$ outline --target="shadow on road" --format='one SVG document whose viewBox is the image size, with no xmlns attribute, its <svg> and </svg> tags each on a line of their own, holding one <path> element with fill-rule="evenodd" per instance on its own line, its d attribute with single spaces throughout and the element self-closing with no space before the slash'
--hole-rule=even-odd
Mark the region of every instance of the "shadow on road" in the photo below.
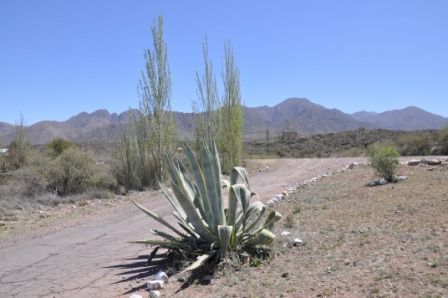
<svg viewBox="0 0 448 298">
<path fill-rule="evenodd" d="M 138 284 L 122 294 L 127 294 L 131 293 L 135 291 L 146 289 L 146 282 L 148 278 L 156 274 L 160 270 L 166 270 L 170 261 L 167 257 L 166 253 L 157 254 L 157 249 L 156 251 L 149 255 L 141 255 L 135 258 L 128 258 L 123 260 L 123 263 L 115 265 L 104 267 L 102 268 L 109 269 L 122 269 L 122 271 L 116 275 L 121 277 L 122 279 L 112 284 L 119 284 L 132 281 Z"/>
</svg>

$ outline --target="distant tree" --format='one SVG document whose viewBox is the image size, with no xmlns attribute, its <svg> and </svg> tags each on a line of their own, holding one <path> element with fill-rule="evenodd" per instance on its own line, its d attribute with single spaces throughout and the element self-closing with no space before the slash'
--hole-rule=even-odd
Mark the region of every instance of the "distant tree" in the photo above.
<svg viewBox="0 0 448 298">
<path fill-rule="evenodd" d="M 194 119 L 195 141 L 196 148 L 199 148 L 201 140 L 211 140 L 212 136 L 216 137 L 219 125 L 219 114 L 220 102 L 217 87 L 216 80 L 213 73 L 213 66 L 208 57 L 208 43 L 206 38 L 202 45 L 204 64 L 204 73 L 201 75 L 196 72 L 196 87 L 197 100 L 193 102 Z"/>
<path fill-rule="evenodd" d="M 26 135 L 26 129 L 23 116 L 21 114 L 19 122 L 15 127 L 14 138 L 8 147 L 8 151 L 7 160 L 8 165 L 13 168 L 20 168 L 24 166 L 27 160 L 28 151 L 30 150 L 30 146 L 27 140 Z"/>
<path fill-rule="evenodd" d="M 234 166 L 241 165 L 242 159 L 243 143 L 242 145 L 243 131 L 243 126 L 244 122 L 241 101 L 240 83 L 239 76 L 239 71 L 236 65 L 232 48 L 228 41 L 225 45 L 225 58 L 223 74 L 224 94 L 222 101 L 222 106 L 220 110 L 220 126 L 218 131 L 217 146 L 222 158 L 221 159 L 223 172 L 229 173 Z"/>
<path fill-rule="evenodd" d="M 138 90 L 140 98 L 139 105 L 139 112 L 131 113 L 131 119 L 128 129 L 121 129 L 121 147 L 118 155 L 120 164 L 117 168 L 117 175 L 119 182 L 124 183 L 127 188 L 157 187 L 159 181 L 163 180 L 166 175 L 164 167 L 164 155 L 173 153 L 176 142 L 176 132 L 171 109 L 171 76 L 168 62 L 167 49 L 163 34 L 163 19 L 160 15 L 157 22 L 152 27 L 152 33 L 153 49 L 147 49 L 144 54 L 145 60 L 145 67 L 141 74 L 141 78 L 138 84 Z"/>
<path fill-rule="evenodd" d="M 154 178 L 152 182 L 156 185 L 157 180 L 162 180 L 166 173 L 163 166 L 164 155 L 173 152 L 176 141 L 176 132 L 171 109 L 171 76 L 168 61 L 167 46 L 164 40 L 163 29 L 163 18 L 159 15 L 158 23 L 153 25 L 152 29 L 153 45 L 153 50 L 149 49 L 145 52 L 146 65 L 145 69 L 142 73 L 142 77 L 139 83 L 140 107 L 141 116 L 140 121 L 146 122 L 148 142 L 147 147 L 150 153 L 152 162 L 154 166 Z"/>
</svg>

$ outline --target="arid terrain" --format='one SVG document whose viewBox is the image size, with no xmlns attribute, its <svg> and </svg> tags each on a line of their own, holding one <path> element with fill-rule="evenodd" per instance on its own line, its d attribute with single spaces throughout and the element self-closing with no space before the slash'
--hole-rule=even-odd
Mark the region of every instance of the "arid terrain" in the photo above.
<svg viewBox="0 0 448 298">
<path fill-rule="evenodd" d="M 353 161 L 366 162 L 364 158 L 332 158 L 327 159 L 289 159 L 250 161 L 246 165 L 250 172 L 252 190 L 258 192 L 261 200 L 266 201 L 276 194 L 295 184 L 325 173 L 335 173 L 293 194 L 278 206 L 285 218 L 275 227 L 278 240 L 275 245 L 275 258 L 255 268 L 242 268 L 236 273 L 218 272 L 209 286 L 193 285 L 176 294 L 180 297 L 266 297 L 271 296 L 296 297 L 324 297 L 329 295 L 363 297 L 369 296 L 442 297 L 447 294 L 448 255 L 447 230 L 448 169 L 445 165 L 437 167 L 417 167 L 401 166 L 397 172 L 410 178 L 400 183 L 372 188 L 365 187 L 365 183 L 375 175 L 370 167 L 359 167 L 343 172 L 337 172 Z M 149 228 L 161 228 L 131 205 L 131 199 L 139 201 L 163 216 L 169 216 L 171 209 L 168 203 L 158 192 L 142 192 L 110 200 L 89 201 L 26 214 L 13 223 L 2 223 L 0 238 L 0 297 L 101 297 L 128 296 L 130 292 L 142 290 L 151 273 L 145 265 L 147 256 L 152 248 L 127 243 L 133 240 L 150 238 Z M 289 248 L 287 239 L 279 235 L 284 229 L 303 240 L 305 245 Z M 163 294 L 167 297 L 172 296 L 183 283 L 172 277 Z"/>
</svg>

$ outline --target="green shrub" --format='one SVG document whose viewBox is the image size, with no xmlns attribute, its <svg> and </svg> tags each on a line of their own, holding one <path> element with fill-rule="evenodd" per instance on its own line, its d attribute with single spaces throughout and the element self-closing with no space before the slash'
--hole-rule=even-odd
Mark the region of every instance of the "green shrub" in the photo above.
<svg viewBox="0 0 448 298">
<path fill-rule="evenodd" d="M 186 173 L 186 167 L 175 163 L 167 157 L 167 165 L 171 180 L 171 189 L 160 183 L 161 189 L 175 210 L 174 214 L 180 229 L 174 226 L 158 215 L 137 204 L 136 205 L 149 216 L 171 230 L 175 236 L 156 230 L 151 231 L 164 240 L 155 240 L 137 241 L 137 243 L 148 244 L 168 249 L 173 253 L 177 253 L 179 257 L 195 258 L 197 260 L 184 271 L 194 270 L 206 264 L 214 265 L 226 257 L 239 257 L 243 259 L 260 257 L 259 253 L 267 251 L 266 245 L 272 242 L 276 236 L 267 229 L 282 217 L 277 211 L 268 211 L 265 205 L 259 201 L 249 201 L 254 194 L 250 190 L 245 168 L 235 167 L 231 172 L 229 181 L 222 181 L 220 163 L 216 146 L 214 143 L 211 148 L 203 143 L 197 156 L 194 155 L 189 146 L 185 146 L 184 151 L 190 172 Z M 222 183 L 228 186 L 228 192 L 227 209 L 224 205 L 225 201 L 222 192 Z"/>
<path fill-rule="evenodd" d="M 439 136 L 439 144 L 441 148 L 441 154 L 446 155 L 448 155 L 448 127 L 441 130 L 440 129 Z"/>
<path fill-rule="evenodd" d="M 48 175 L 49 181 L 49 187 L 60 195 L 62 196 L 70 194 L 80 193 L 82 192 L 92 185 L 92 180 L 94 173 L 93 162 L 86 154 L 75 148 L 69 148 L 62 153 L 58 157 L 51 161 Z"/>
<path fill-rule="evenodd" d="M 401 137 L 397 142 L 399 151 L 401 155 L 407 156 L 428 155 L 430 154 L 432 141 L 430 136 L 426 134 L 409 134 Z"/>
<path fill-rule="evenodd" d="M 73 146 L 73 143 L 72 143 L 61 138 L 56 138 L 47 144 L 47 148 L 53 156 L 57 156 L 61 155 L 64 151 Z"/>
<path fill-rule="evenodd" d="M 370 148 L 369 153 L 369 160 L 372 166 L 377 172 L 380 175 L 388 181 L 391 182 L 393 181 L 393 177 L 395 173 L 396 168 L 399 163 L 398 159 L 400 155 L 398 151 L 392 146 L 382 145 L 377 145 Z"/>
</svg>

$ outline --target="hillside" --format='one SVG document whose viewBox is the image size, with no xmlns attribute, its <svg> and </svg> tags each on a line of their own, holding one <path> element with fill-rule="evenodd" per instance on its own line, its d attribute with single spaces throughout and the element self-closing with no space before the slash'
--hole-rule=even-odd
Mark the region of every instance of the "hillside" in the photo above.
<svg viewBox="0 0 448 298">
<path fill-rule="evenodd" d="M 363 111 L 352 114 L 353 117 L 358 120 L 369 124 L 374 127 L 379 128 L 397 130 L 404 130 L 408 131 L 412 130 L 433 129 L 439 129 L 448 126 L 448 118 L 433 114 L 414 106 L 411 106 L 403 109 L 388 111 L 382 113 L 366 112 Z"/>
<path fill-rule="evenodd" d="M 267 129 L 274 136 L 279 135 L 283 131 L 295 131 L 302 135 L 348 131 L 360 128 L 379 128 L 395 130 L 405 130 L 438 129 L 448 125 L 448 119 L 425 111 L 415 107 L 409 107 L 401 110 L 389 111 L 381 113 L 363 112 L 358 112 L 351 115 L 336 109 L 330 109 L 312 102 L 305 98 L 290 98 L 272 107 L 267 106 L 255 107 L 243 107 L 245 120 L 244 127 L 245 140 L 264 138 Z M 64 121 L 42 121 L 28 127 L 27 133 L 29 141 L 34 144 L 44 144 L 54 138 L 59 137 L 76 142 L 89 143 L 112 143 L 118 141 L 120 133 L 120 125 L 126 127 L 129 122 L 130 114 L 137 110 L 128 111 L 118 114 L 102 109 L 91 113 L 83 112 Z M 193 134 L 193 113 L 172 112 L 177 128 L 180 139 L 191 138 Z M 0 144 L 7 144 L 13 139 L 14 131 L 14 126 L 0 121 Z"/>
</svg>

